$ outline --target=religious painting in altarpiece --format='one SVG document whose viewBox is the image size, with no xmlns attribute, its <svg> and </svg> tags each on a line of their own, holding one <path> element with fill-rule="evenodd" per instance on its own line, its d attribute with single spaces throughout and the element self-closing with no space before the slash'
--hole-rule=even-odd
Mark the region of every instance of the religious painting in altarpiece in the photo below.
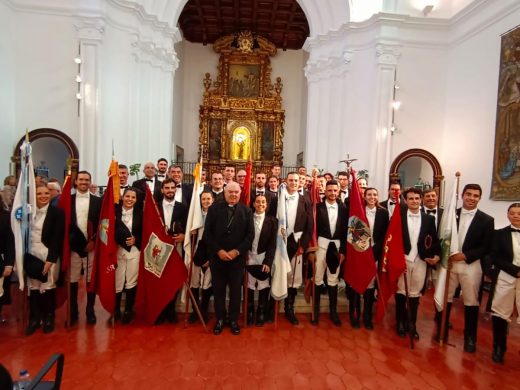
<svg viewBox="0 0 520 390">
<path fill-rule="evenodd" d="M 491 190 L 491 199 L 515 201 L 519 200 L 520 188 L 520 25 L 502 36 L 498 93 L 497 104 L 493 174 Z"/>
<path fill-rule="evenodd" d="M 203 163 L 209 173 L 221 169 L 227 164 L 232 164 L 238 169 L 244 167 L 251 159 L 254 172 L 267 172 L 274 163 L 282 164 L 285 112 L 283 108 L 281 95 L 283 87 L 282 81 L 279 77 L 272 81 L 271 76 L 272 71 L 270 57 L 275 56 L 277 51 L 275 46 L 265 38 L 247 31 L 218 38 L 213 47 L 219 55 L 219 62 L 216 77 L 212 78 L 211 73 L 206 73 L 203 81 L 204 91 L 199 113 L 200 125 L 199 143 L 201 147 Z"/>
</svg>

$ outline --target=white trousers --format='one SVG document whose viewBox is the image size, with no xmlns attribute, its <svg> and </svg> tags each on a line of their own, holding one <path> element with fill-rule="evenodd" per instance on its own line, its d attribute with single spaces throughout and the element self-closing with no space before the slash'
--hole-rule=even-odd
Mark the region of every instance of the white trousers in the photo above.
<svg viewBox="0 0 520 390">
<path fill-rule="evenodd" d="M 122 292 L 124 288 L 131 289 L 137 285 L 139 266 L 140 251 L 133 245 L 130 252 L 121 247 L 118 247 L 117 256 L 117 267 L 115 271 L 115 285 L 116 293 Z"/>
<path fill-rule="evenodd" d="M 426 262 L 417 258 L 414 262 L 408 261 L 407 259 L 406 263 L 407 269 L 405 274 L 401 275 L 398 281 L 398 288 L 397 293 L 404 295 L 406 295 L 405 285 L 404 278 L 406 274 L 408 286 L 408 296 L 412 298 L 421 297 L 421 291 L 424 285 L 426 275 L 427 267 Z"/>
<path fill-rule="evenodd" d="M 197 266 L 193 264 L 192 274 L 190 284 L 190 288 L 201 288 L 205 290 L 212 286 L 211 272 L 209 266 L 206 269 L 204 273 L 202 267 Z"/>
<path fill-rule="evenodd" d="M 520 314 L 520 279 L 512 276 L 503 271 L 500 271 L 495 288 L 492 305 L 491 310 L 492 308 L 493 315 L 497 316 L 509 322 L 510 322 L 514 309 L 515 303 L 516 301 L 517 310 Z M 520 315 L 517 319 L 517 323 L 520 323 Z"/>
<path fill-rule="evenodd" d="M 94 259 L 94 251 L 88 252 L 86 257 L 81 258 L 77 252 L 71 251 L 71 274 L 70 279 L 71 283 L 76 283 L 79 281 L 81 274 L 82 267 L 84 270 L 87 283 L 91 281 L 92 268 Z"/>
<path fill-rule="evenodd" d="M 451 270 L 449 284 L 448 301 L 452 302 L 455 291 L 460 282 L 464 305 L 467 306 L 480 306 L 478 298 L 482 275 L 480 259 L 469 264 L 463 261 L 458 262 L 454 262 Z"/>
<path fill-rule="evenodd" d="M 315 268 L 316 266 L 315 277 L 315 285 L 319 286 L 323 285 L 324 276 L 327 275 L 327 282 L 328 286 L 337 286 L 339 282 L 339 276 L 340 268 L 339 264 L 335 273 L 331 272 L 326 263 L 326 254 L 327 250 L 319 246 L 316 252 Z"/>
<path fill-rule="evenodd" d="M 291 272 L 287 273 L 288 283 L 287 288 L 299 288 L 302 284 L 303 280 L 302 275 L 303 259 L 303 255 L 295 256 L 291 260 Z"/>
</svg>

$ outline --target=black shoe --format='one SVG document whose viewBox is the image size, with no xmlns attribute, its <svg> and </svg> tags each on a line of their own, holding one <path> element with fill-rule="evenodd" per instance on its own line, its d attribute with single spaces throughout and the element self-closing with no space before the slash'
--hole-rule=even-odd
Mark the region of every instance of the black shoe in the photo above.
<svg viewBox="0 0 520 390">
<path fill-rule="evenodd" d="M 289 309 L 286 313 L 285 311 L 285 315 L 288 321 L 293 325 L 298 325 L 299 323 L 298 319 L 296 317 L 293 309 Z"/>
<path fill-rule="evenodd" d="M 28 325 L 25 331 L 25 335 L 27 336 L 31 335 L 36 332 L 36 331 L 40 326 L 40 322 L 35 320 L 31 320 Z"/>
<path fill-rule="evenodd" d="M 73 326 L 77 324 L 79 319 L 79 316 L 77 315 L 71 315 L 70 322 L 69 326 Z"/>
<path fill-rule="evenodd" d="M 335 311 L 330 311 L 329 315 L 331 320 L 332 321 L 334 325 L 338 327 L 342 325 L 341 321 L 336 311 L 334 310 Z"/>
<path fill-rule="evenodd" d="M 231 321 L 230 323 L 231 333 L 234 335 L 239 335 L 240 333 L 240 328 L 237 322 L 235 321 Z"/>
<path fill-rule="evenodd" d="M 258 306 L 256 315 L 256 319 L 255 326 L 260 327 L 261 327 L 264 325 L 265 321 L 264 313 L 264 309 L 262 306 Z"/>
<path fill-rule="evenodd" d="M 397 325 L 397 332 L 398 336 L 402 338 L 406 337 L 406 333 L 407 333 L 404 323 L 400 322 Z"/>
<path fill-rule="evenodd" d="M 476 351 L 476 345 L 475 340 L 471 337 L 465 337 L 464 344 L 464 351 L 470 353 L 475 353 Z"/>
<path fill-rule="evenodd" d="M 371 318 L 364 317 L 364 327 L 368 330 L 373 330 L 373 323 Z"/>
<path fill-rule="evenodd" d="M 500 364 L 504 364 L 504 358 L 505 350 L 500 347 L 501 346 L 495 345 L 494 345 L 493 349 L 492 358 L 493 362 Z"/>
<path fill-rule="evenodd" d="M 359 329 L 360 327 L 360 323 L 359 318 L 355 315 L 351 315 L 350 317 L 350 321 L 351 327 L 355 329 Z"/>
<path fill-rule="evenodd" d="M 418 341 L 420 338 L 420 337 L 417 331 L 415 330 L 417 329 L 413 329 L 412 331 L 413 339 Z"/>
<path fill-rule="evenodd" d="M 215 325 L 213 331 L 214 335 L 219 335 L 222 333 L 224 326 L 224 321 L 222 320 L 218 320 Z"/>
<path fill-rule="evenodd" d="M 121 319 L 121 323 L 125 325 L 129 324 L 133 321 L 134 315 L 134 313 L 133 312 L 129 312 L 125 311 L 122 316 Z"/>
<path fill-rule="evenodd" d="M 53 332 L 55 329 L 55 322 L 54 317 L 50 317 L 46 318 L 43 324 L 43 333 L 47 334 Z"/>
<path fill-rule="evenodd" d="M 91 325 L 95 325 L 97 321 L 97 319 L 95 313 L 92 311 L 86 312 L 87 324 Z"/>
</svg>

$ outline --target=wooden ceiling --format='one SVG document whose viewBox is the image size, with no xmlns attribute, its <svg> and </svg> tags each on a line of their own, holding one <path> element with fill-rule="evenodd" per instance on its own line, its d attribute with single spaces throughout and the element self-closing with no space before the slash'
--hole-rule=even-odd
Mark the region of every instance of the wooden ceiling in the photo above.
<svg viewBox="0 0 520 390">
<path fill-rule="evenodd" d="M 296 0 L 189 0 L 185 6 L 179 18 L 179 25 L 185 39 L 191 42 L 207 44 L 211 44 L 217 39 L 225 35 L 236 33 L 245 30 L 249 30 L 268 39 L 281 49 L 301 49 L 306 39 L 309 35 L 309 26 L 305 15 Z"/>
</svg>

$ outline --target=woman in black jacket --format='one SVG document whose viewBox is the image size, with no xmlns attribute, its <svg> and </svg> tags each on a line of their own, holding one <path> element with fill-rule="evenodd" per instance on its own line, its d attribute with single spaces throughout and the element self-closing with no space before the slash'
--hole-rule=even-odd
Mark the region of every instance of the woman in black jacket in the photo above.
<svg viewBox="0 0 520 390">
<path fill-rule="evenodd" d="M 121 319 L 122 324 L 127 324 L 131 322 L 133 318 L 133 307 L 135 302 L 138 276 L 141 243 L 142 221 L 142 209 L 136 206 L 137 196 L 136 188 L 130 187 L 124 191 L 121 204 L 116 206 L 116 226 L 115 233 L 118 246 L 117 257 L 116 280 L 116 295 L 115 320 Z M 125 291 L 125 309 L 121 316 L 121 301 L 123 290 Z"/>
<path fill-rule="evenodd" d="M 29 254 L 43 262 L 42 276 L 47 278 L 45 282 L 37 278 L 28 277 L 29 301 L 29 323 L 25 331 L 25 335 L 31 335 L 42 325 L 44 334 L 54 331 L 55 323 L 56 283 L 58 279 L 60 265 L 58 261 L 62 254 L 65 220 L 63 211 L 50 205 L 50 190 L 44 185 L 36 187 L 36 209 L 31 221 L 31 241 Z"/>
</svg>

